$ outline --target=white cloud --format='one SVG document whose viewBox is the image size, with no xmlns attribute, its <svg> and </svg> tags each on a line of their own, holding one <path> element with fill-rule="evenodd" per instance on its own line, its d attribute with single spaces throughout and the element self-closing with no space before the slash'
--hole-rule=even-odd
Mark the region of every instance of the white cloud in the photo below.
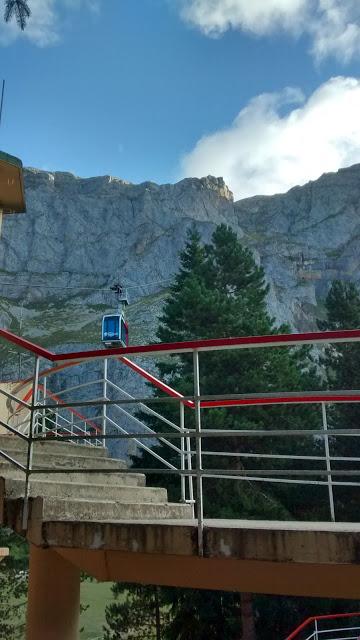
<svg viewBox="0 0 360 640">
<path fill-rule="evenodd" d="M 185 20 L 201 29 L 206 35 L 219 36 L 229 29 L 236 29 L 249 32 L 259 36 L 282 31 L 287 31 L 294 35 L 307 34 L 310 38 L 312 52 L 318 61 L 331 54 L 346 63 L 354 56 L 360 54 L 360 0 L 193 0 L 179 0 L 182 15 Z"/>
<path fill-rule="evenodd" d="M 220 35 L 230 28 L 247 30 L 260 35 L 271 32 L 282 25 L 286 28 L 296 28 L 300 17 L 305 15 L 310 0 L 260 0 L 213 0 L 182 0 L 182 14 L 185 19 L 201 28 L 207 35 Z"/>
<path fill-rule="evenodd" d="M 192 151 L 183 158 L 181 166 L 181 177 L 212 175 L 222 176 L 238 198 L 261 194 L 271 194 L 285 191 L 297 184 L 302 184 L 326 172 L 360 162 L 360 79 L 336 77 L 323 84 L 306 100 L 299 90 L 288 88 L 277 94 L 265 94 L 255 97 L 238 115 L 229 127 L 201 138 Z"/>
<path fill-rule="evenodd" d="M 319 0 L 320 19 L 314 19 L 309 29 L 313 39 L 312 50 L 318 60 L 320 60 L 331 55 L 338 58 L 343 62 L 348 62 L 355 56 L 360 55 L 360 4 L 358 0 Z"/>
<path fill-rule="evenodd" d="M 33 0 L 28 3 L 31 9 L 31 17 L 28 22 L 25 32 L 21 32 L 14 18 L 10 23 L 5 23 L 0 16 L 0 44 L 5 45 L 10 44 L 19 38 L 24 38 L 40 46 L 47 46 L 56 43 L 59 38 L 57 27 L 57 18 L 55 8 L 55 0 Z"/>
<path fill-rule="evenodd" d="M 61 23 L 60 10 L 70 10 L 87 9 L 94 13 L 98 12 L 100 4 L 100 0 L 28 0 L 29 7 L 31 8 L 31 16 L 24 31 L 20 30 L 14 19 L 8 24 L 2 20 L 0 11 L 0 45 L 8 45 L 20 38 L 27 40 L 38 46 L 43 47 L 49 46 L 57 43 L 61 38 Z"/>
</svg>

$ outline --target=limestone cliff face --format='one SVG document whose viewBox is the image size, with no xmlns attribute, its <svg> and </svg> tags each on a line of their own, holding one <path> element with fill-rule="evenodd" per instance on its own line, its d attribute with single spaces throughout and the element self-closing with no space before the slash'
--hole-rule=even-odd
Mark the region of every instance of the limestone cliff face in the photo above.
<svg viewBox="0 0 360 640">
<path fill-rule="evenodd" d="M 186 179 L 174 185 L 158 185 L 148 182 L 137 186 L 109 176 L 84 179 L 65 173 L 52 173 L 31 169 L 25 172 L 28 214 L 8 217 L 4 221 L 0 249 L 0 323 L 53 348 L 99 343 L 100 315 L 114 304 L 112 294 L 100 292 L 118 280 L 127 284 L 132 303 L 129 316 L 132 343 L 150 342 L 167 287 L 178 266 L 178 254 L 183 245 L 188 228 L 194 221 L 205 240 L 209 239 L 215 226 L 222 222 L 230 224 L 264 267 L 270 285 L 269 308 L 278 320 L 289 322 L 296 331 L 315 327 L 315 317 L 323 313 L 322 303 L 331 279 L 338 278 L 360 281 L 359 235 L 360 231 L 360 164 L 279 195 L 265 197 L 259 196 L 234 203 L 232 195 L 221 178 Z"/>
<path fill-rule="evenodd" d="M 256 197 L 239 201 L 235 206 L 238 224 L 244 234 L 243 241 L 258 253 L 272 288 L 270 303 L 277 318 L 289 321 L 296 330 L 305 330 L 316 327 L 315 317 L 323 315 L 323 302 L 332 279 L 349 280 L 359 283 L 360 277 L 360 164 L 334 173 L 326 174 L 317 180 L 302 187 L 295 187 L 285 194 L 268 197 Z"/>
</svg>

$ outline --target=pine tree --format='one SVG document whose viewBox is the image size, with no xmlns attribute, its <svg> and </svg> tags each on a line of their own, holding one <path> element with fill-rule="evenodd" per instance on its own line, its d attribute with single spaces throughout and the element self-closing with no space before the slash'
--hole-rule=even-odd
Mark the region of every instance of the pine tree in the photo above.
<svg viewBox="0 0 360 640">
<path fill-rule="evenodd" d="M 165 304 L 157 335 L 162 342 L 233 336 L 270 334 L 290 330 L 285 326 L 277 327 L 267 311 L 266 300 L 268 290 L 262 268 L 256 264 L 250 251 L 241 245 L 235 233 L 228 227 L 221 225 L 214 232 L 211 244 L 203 246 L 196 230 L 192 229 L 185 247 L 180 257 L 180 268 Z M 320 384 L 315 374 L 308 349 L 267 348 L 202 353 L 200 360 L 201 394 L 254 393 L 314 389 Z M 263 487 L 246 482 L 205 479 L 205 508 L 207 517 L 260 517 L 289 518 L 302 514 L 307 499 L 307 510 L 317 510 L 322 490 L 307 489 L 300 495 L 283 485 Z M 206 410 L 202 416 L 204 429 L 277 429 L 280 423 L 282 428 L 308 428 L 319 426 L 320 412 L 309 406 L 281 406 Z M 290 444 L 281 438 L 227 438 L 204 440 L 204 451 L 223 451 L 229 453 L 272 453 L 285 454 L 294 446 L 292 453 L 302 453 L 315 445 L 306 438 Z M 159 375 L 184 395 L 193 395 L 193 370 L 192 357 L 187 353 L 158 362 Z M 227 458 L 204 456 L 205 465 L 227 469 L 246 467 L 264 468 L 275 463 L 251 459 Z M 160 466 L 150 454 L 142 453 L 134 462 L 134 466 L 150 468 Z M 177 453 L 171 453 L 166 445 L 160 444 L 154 450 L 177 466 L 179 461 Z M 165 416 L 178 423 L 178 407 L 173 404 L 161 406 Z M 171 499 L 179 499 L 179 481 L 171 476 L 167 482 Z M 142 415 L 154 430 L 161 430 L 161 423 Z M 194 427 L 193 412 L 186 411 L 186 426 Z M 164 475 L 152 477 L 152 481 L 160 486 L 164 484 Z"/>
<path fill-rule="evenodd" d="M 183 589 L 166 589 L 162 589 L 164 602 L 169 609 L 169 621 L 164 630 L 164 640 L 206 640 L 234 640 L 239 638 L 239 634 L 241 614 L 239 594 L 214 591 Z"/>
<path fill-rule="evenodd" d="M 334 390 L 356 390 L 360 388 L 360 342 L 333 344 L 325 348 L 324 364 L 327 376 L 328 388 Z M 355 329 L 360 327 L 360 295 L 358 289 L 353 283 L 347 282 L 333 281 L 325 302 L 327 317 L 326 321 L 319 322 L 319 327 L 324 330 Z M 354 487 L 334 487 L 334 495 L 338 519 L 359 521 L 360 509 L 358 505 L 358 488 Z M 328 408 L 329 424 L 331 428 L 359 428 L 360 420 L 360 405 L 356 403 L 334 405 Z M 338 437 L 330 440 L 331 454 L 339 456 L 360 457 L 360 444 L 357 438 Z M 333 464 L 334 469 L 348 469 L 359 466 L 354 463 L 338 462 Z M 360 478 L 347 476 L 341 480 L 358 482 Z"/>
<path fill-rule="evenodd" d="M 150 640 L 161 640 L 162 636 L 162 628 L 166 623 L 168 615 L 162 607 L 162 602 L 161 597 L 162 591 L 159 587 L 138 585 L 123 583 L 115 583 L 112 588 L 115 601 L 106 608 L 106 621 L 107 625 L 104 629 L 104 640 L 139 640 L 143 639 Z"/>
<path fill-rule="evenodd" d="M 267 311 L 266 300 L 268 290 L 262 268 L 256 264 L 250 251 L 241 245 L 235 233 L 223 224 L 216 229 L 209 245 L 203 246 L 196 230 L 192 229 L 180 258 L 180 268 L 165 303 L 157 335 L 160 341 L 166 342 L 218 337 L 264 334 L 288 331 L 288 326 L 277 327 Z M 201 353 L 201 390 L 203 394 L 246 393 L 312 389 L 319 385 L 308 349 L 277 348 Z M 165 638 L 171 640 L 206 639 L 237 640 L 243 623 L 243 638 L 254 638 L 254 615 L 251 596 L 245 597 L 246 602 L 241 613 L 240 595 L 178 589 L 161 589 L 163 604 L 170 610 L 170 619 L 163 632 Z M 284 485 L 269 485 L 240 481 L 205 479 L 204 483 L 205 499 L 205 513 L 206 517 L 285 518 L 303 516 L 319 518 L 324 495 L 321 488 L 313 487 L 296 492 Z M 234 408 L 230 410 L 215 409 L 202 411 L 204 428 L 248 429 L 309 428 L 319 425 L 320 413 L 310 407 L 278 407 Z M 304 438 L 286 443 L 277 438 L 253 439 L 226 438 L 204 441 L 204 450 L 232 453 L 305 453 L 317 444 Z M 186 353 L 158 361 L 159 376 L 185 395 L 193 395 L 193 358 Z M 253 459 L 219 458 L 204 455 L 205 466 L 229 469 L 240 469 L 254 464 Z M 171 476 L 151 475 L 151 484 L 167 485 L 170 499 L 179 500 L 179 480 Z M 151 455 L 144 452 L 134 459 L 134 467 L 158 468 L 159 464 Z M 179 408 L 174 403 L 161 404 L 160 413 L 178 424 Z M 179 455 L 161 443 L 154 450 L 179 467 Z M 161 423 L 144 413 L 140 416 L 155 430 L 161 431 Z M 194 412 L 186 410 L 186 426 L 194 427 Z M 255 461 L 256 468 L 263 468 L 275 462 Z M 325 507 L 324 517 L 329 516 Z"/>
</svg>

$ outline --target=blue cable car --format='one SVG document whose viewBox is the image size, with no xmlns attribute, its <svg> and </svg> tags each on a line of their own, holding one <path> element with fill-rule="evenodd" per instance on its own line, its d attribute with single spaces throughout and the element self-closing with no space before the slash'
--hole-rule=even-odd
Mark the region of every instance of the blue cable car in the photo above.
<svg viewBox="0 0 360 640">
<path fill-rule="evenodd" d="M 102 342 L 108 347 L 114 347 L 118 346 L 128 347 L 128 326 L 122 313 L 117 313 L 103 316 L 102 325 Z"/>
<path fill-rule="evenodd" d="M 106 347 L 127 347 L 129 343 L 129 338 L 128 325 L 125 320 L 124 313 L 124 307 L 128 305 L 128 299 L 126 291 L 123 290 L 122 286 L 117 284 L 110 288 L 118 295 L 119 310 L 112 314 L 104 315 L 102 321 L 102 341 Z"/>
</svg>

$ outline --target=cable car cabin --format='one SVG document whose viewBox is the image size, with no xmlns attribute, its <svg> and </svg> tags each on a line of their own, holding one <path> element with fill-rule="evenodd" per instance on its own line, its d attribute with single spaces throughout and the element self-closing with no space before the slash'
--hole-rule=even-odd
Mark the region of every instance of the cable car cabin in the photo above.
<svg viewBox="0 0 360 640">
<path fill-rule="evenodd" d="M 118 313 L 117 314 L 105 315 L 102 321 L 102 341 L 106 347 L 128 347 L 128 326 L 122 314 Z"/>
</svg>

